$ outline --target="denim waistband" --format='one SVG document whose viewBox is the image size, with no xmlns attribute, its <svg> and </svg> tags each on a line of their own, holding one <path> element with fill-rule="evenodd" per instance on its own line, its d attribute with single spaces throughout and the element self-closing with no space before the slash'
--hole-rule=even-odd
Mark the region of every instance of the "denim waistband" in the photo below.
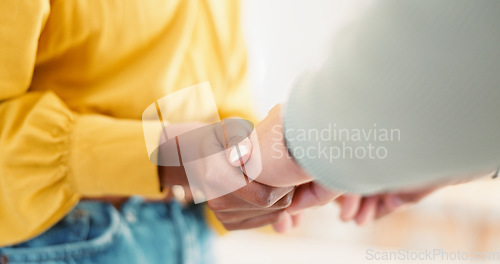
<svg viewBox="0 0 500 264">
<path fill-rule="evenodd" d="M 53 245 L 48 247 L 24 246 L 30 245 L 30 241 L 9 247 L 0 248 L 0 255 L 4 255 L 8 256 L 9 262 L 41 262 L 47 260 L 66 259 L 69 257 L 76 257 L 86 255 L 94 254 L 104 250 L 112 244 L 120 223 L 119 219 L 119 215 L 114 209 L 112 205 L 106 203 L 92 202 L 80 202 L 62 221 L 67 221 L 70 225 L 77 222 L 79 219 L 86 218 L 98 225 L 103 225 L 107 226 L 106 230 L 97 237 L 89 240 Z M 43 234 L 37 237 L 32 240 L 42 239 Z"/>
<path fill-rule="evenodd" d="M 36 263 L 51 264 L 58 263 L 115 263 L 119 261 L 123 263 L 210 263 L 210 238 L 214 235 L 206 225 L 203 212 L 203 206 L 195 205 L 184 207 L 177 202 L 146 202 L 142 197 L 132 197 L 118 210 L 109 203 L 96 201 L 82 201 L 60 221 L 44 233 L 26 242 L 9 247 L 0 248 L 0 256 L 8 257 L 9 263 Z"/>
</svg>

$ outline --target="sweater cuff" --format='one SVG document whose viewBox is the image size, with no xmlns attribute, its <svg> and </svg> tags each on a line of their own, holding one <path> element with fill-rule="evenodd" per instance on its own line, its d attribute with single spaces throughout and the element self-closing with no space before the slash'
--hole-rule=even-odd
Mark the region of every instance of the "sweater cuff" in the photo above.
<svg viewBox="0 0 500 264">
<path fill-rule="evenodd" d="M 321 158 L 305 155 L 305 152 L 311 148 L 318 147 L 317 143 L 310 140 L 294 140 L 301 137 L 297 134 L 307 131 L 318 130 L 323 124 L 322 120 L 314 114 L 315 107 L 309 106 L 304 108 L 304 102 L 315 102 L 314 97 L 309 88 L 313 85 L 314 75 L 310 72 L 306 72 L 295 81 L 294 86 L 288 100 L 282 109 L 283 130 L 286 146 L 289 154 L 305 172 L 323 186 L 333 191 L 340 192 L 350 191 L 355 192 L 360 191 L 357 189 L 350 189 L 351 186 L 343 184 L 343 182 L 350 182 L 343 178 L 343 174 L 341 170 L 332 163 Z M 336 171 L 335 175 L 330 174 L 332 171 Z"/>
<path fill-rule="evenodd" d="M 153 198 L 161 197 L 157 166 L 150 161 L 146 149 L 142 122 L 137 120 L 122 120 L 96 115 L 83 115 L 78 118 L 72 137 L 72 142 L 70 158 L 70 178 L 80 194 L 87 197 L 106 196 L 112 195 L 120 196 L 141 195 Z M 162 131 L 158 130 L 156 134 L 160 137 Z M 150 136 L 156 133 L 147 132 Z"/>
</svg>

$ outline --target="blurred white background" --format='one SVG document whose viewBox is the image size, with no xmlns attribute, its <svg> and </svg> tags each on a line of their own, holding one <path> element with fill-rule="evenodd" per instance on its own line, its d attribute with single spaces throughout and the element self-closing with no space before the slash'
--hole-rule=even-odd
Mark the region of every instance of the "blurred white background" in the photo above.
<svg viewBox="0 0 500 264">
<path fill-rule="evenodd" d="M 338 208 L 334 204 L 308 212 L 301 226 L 289 234 L 277 235 L 268 230 L 260 230 L 232 232 L 220 238 L 215 246 L 221 264 L 248 263 L 420 263 L 422 261 L 367 261 L 367 250 L 392 251 L 400 249 L 419 251 L 441 249 L 451 252 L 498 252 L 500 256 L 500 179 L 482 181 L 460 186 L 446 188 L 432 195 L 417 205 L 400 211 L 373 224 L 360 228 L 351 223 L 342 223 L 338 218 Z M 295 78 L 309 65 L 319 62 L 343 25 L 360 14 L 369 2 L 362 0 L 243 0 L 243 19 L 248 48 L 251 83 L 256 92 L 259 114 L 264 117 L 268 110 L 277 103 L 286 101 L 288 92 Z M 437 261 L 428 260 L 424 263 L 477 263 L 474 261 Z M 500 263 L 498 258 L 490 263 Z"/>
<path fill-rule="evenodd" d="M 370 1 L 366 0 L 311 0 L 307 1 L 299 0 L 242 0 L 243 22 L 248 51 L 250 82 L 256 92 L 259 113 L 264 116 L 276 103 L 285 101 L 290 87 L 297 76 L 310 66 L 314 66 L 321 62 L 339 29 L 358 15 Z"/>
</svg>

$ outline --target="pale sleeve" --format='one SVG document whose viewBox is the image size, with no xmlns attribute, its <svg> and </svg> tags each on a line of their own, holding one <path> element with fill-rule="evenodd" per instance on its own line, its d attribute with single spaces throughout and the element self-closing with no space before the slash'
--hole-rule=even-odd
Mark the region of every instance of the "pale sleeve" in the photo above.
<svg viewBox="0 0 500 264">
<path fill-rule="evenodd" d="M 366 194 L 450 180 L 496 170 L 500 163 L 500 35 L 498 30 L 500 14 L 500 2 L 492 0 L 476 1 L 461 0 L 421 1 L 399 0 L 380 0 L 374 2 L 363 15 L 336 38 L 327 62 L 318 70 L 307 73 L 297 80 L 289 98 L 284 116 L 287 144 L 298 163 L 313 177 L 331 189 Z"/>
<path fill-rule="evenodd" d="M 50 13 L 49 1 L 37 0 L 22 1 L 18 0 L 5 0 L 0 3 L 0 246 L 8 245 L 23 241 L 39 234 L 60 220 L 82 197 L 108 195 L 159 195 L 159 182 L 156 166 L 149 161 L 144 141 L 142 121 L 130 120 L 121 120 L 98 115 L 80 115 L 72 111 L 53 92 L 28 92 L 34 67 L 38 39 L 44 24 Z"/>
</svg>

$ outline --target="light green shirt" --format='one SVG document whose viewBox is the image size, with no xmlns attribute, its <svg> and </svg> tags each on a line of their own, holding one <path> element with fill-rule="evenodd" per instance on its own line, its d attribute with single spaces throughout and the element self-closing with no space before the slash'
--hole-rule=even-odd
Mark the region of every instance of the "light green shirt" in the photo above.
<svg viewBox="0 0 500 264">
<path fill-rule="evenodd" d="M 500 164 L 500 0 L 380 0 L 375 2 L 361 18 L 345 29 L 332 46 L 330 58 L 319 70 L 305 74 L 297 80 L 287 103 L 284 119 L 287 144 L 298 163 L 323 185 L 336 190 L 366 194 L 437 182 L 496 170 Z"/>
</svg>

